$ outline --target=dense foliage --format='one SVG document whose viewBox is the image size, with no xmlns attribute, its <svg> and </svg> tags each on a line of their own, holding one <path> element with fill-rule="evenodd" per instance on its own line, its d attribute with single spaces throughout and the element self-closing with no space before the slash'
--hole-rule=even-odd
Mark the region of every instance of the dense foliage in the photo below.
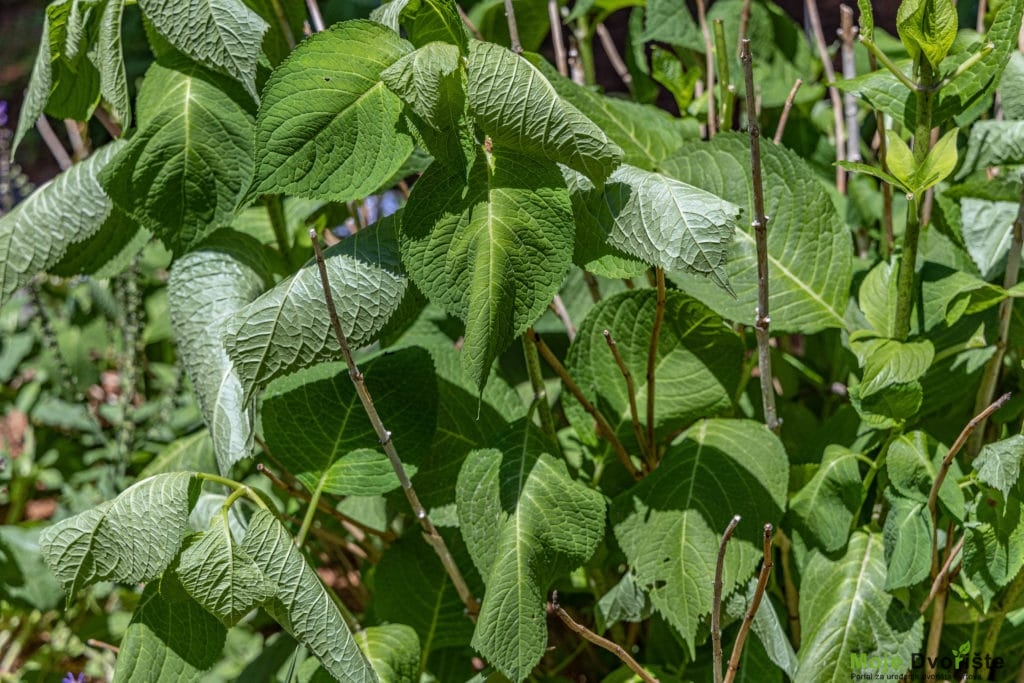
<svg viewBox="0 0 1024 683">
<path fill-rule="evenodd" d="M 859 42 L 848 24 L 835 47 L 844 71 L 834 75 L 823 37 L 810 38 L 770 0 L 717 0 L 695 17 L 677 0 L 480 1 L 396 0 L 327 27 L 298 0 L 53 0 L 16 131 L 0 136 L 0 407 L 0 680 L 51 681 L 83 672 L 89 680 L 400 681 L 837 681 L 859 676 L 1011 680 L 1024 658 L 1024 482 L 1020 481 L 1024 322 L 1016 305 L 1024 226 L 1024 56 L 1017 50 L 1024 0 L 991 0 L 979 23 L 952 0 L 902 0 L 893 36 L 873 26 L 870 2 L 859 2 Z M 30 194 L 9 155 L 46 116 L 69 120 L 76 163 Z M 628 16 L 624 54 L 605 43 L 629 92 L 611 96 L 595 88 L 595 51 L 610 16 Z M 123 33 L 143 24 L 153 60 L 138 83 L 126 76 Z"/>
</svg>

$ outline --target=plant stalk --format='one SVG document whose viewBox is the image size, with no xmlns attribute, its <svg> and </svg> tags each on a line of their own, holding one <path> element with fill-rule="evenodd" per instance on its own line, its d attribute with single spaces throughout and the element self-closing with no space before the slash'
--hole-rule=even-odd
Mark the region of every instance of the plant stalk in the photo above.
<svg viewBox="0 0 1024 683">
<path fill-rule="evenodd" d="M 548 399 L 537 347 L 534 341 L 534 332 L 531 326 L 522 336 L 522 340 L 525 362 L 533 393 L 533 402 L 537 406 L 542 430 L 556 448 L 559 444 L 553 416 Z"/>
<path fill-rule="evenodd" d="M 773 139 L 774 144 L 780 144 L 783 136 L 788 118 L 798 91 L 803 82 L 801 78 L 797 78 L 794 83 L 787 97 L 782 110 Z"/>
<path fill-rule="evenodd" d="M 504 4 L 510 37 L 510 43 L 511 49 L 516 55 L 521 55 L 524 50 L 520 41 L 515 13 L 513 4 L 513 0 L 504 0 Z"/>
<path fill-rule="evenodd" d="M 558 604 L 556 590 L 552 595 L 551 606 L 552 610 L 566 626 L 586 640 L 614 654 L 631 670 L 646 683 L 659 683 L 619 645 L 595 633 L 576 621 Z"/>
<path fill-rule="evenodd" d="M 636 390 L 632 375 L 625 363 L 616 342 L 609 329 L 604 329 L 603 334 L 619 369 L 625 379 L 634 434 L 641 451 L 642 458 L 649 468 L 653 464 L 640 421 L 636 399 Z"/>
<path fill-rule="evenodd" d="M 559 74 L 565 77 L 569 76 L 567 56 L 564 38 L 562 31 L 562 23 L 559 12 L 559 5 L 558 0 L 548 0 L 548 12 L 551 29 L 552 45 L 555 58 L 555 63 L 558 70 Z"/>
<path fill-rule="evenodd" d="M 310 238 L 313 244 L 326 304 L 332 327 L 343 354 L 351 379 L 365 411 L 394 470 L 411 507 L 424 532 L 426 541 L 434 548 L 466 609 L 469 616 L 474 619 L 479 611 L 479 604 L 473 596 L 443 538 L 438 532 L 421 503 L 398 455 L 389 431 L 385 428 L 366 385 L 365 380 L 354 359 L 345 334 L 342 329 L 330 286 L 322 249 L 315 230 L 310 229 Z"/>
<path fill-rule="evenodd" d="M 658 266 L 656 270 L 656 290 L 657 294 L 655 316 L 652 329 L 646 368 L 647 394 L 646 414 L 647 422 L 647 448 L 653 460 L 658 460 L 658 449 L 655 437 L 655 372 L 657 364 L 657 354 L 661 328 L 663 323 L 666 303 L 666 287 L 664 270 Z"/>
<path fill-rule="evenodd" d="M 735 86 L 731 81 L 729 65 L 729 59 L 726 46 L 723 20 L 715 20 L 713 24 L 716 52 L 716 58 L 719 70 L 718 76 L 720 91 L 719 89 L 720 109 L 719 127 L 721 131 L 730 131 L 732 127 Z"/>
<path fill-rule="evenodd" d="M 287 223 L 284 211 L 282 198 L 278 195 L 266 195 L 264 199 L 268 216 L 271 224 L 278 247 L 286 263 L 291 267 L 296 265 L 292 263 L 292 256 L 291 241 L 288 234 Z"/>
<path fill-rule="evenodd" d="M 697 0 L 698 20 L 704 42 L 705 54 L 706 91 L 708 96 L 707 113 L 707 139 L 713 138 L 717 131 L 717 124 L 716 117 L 717 113 L 714 94 L 715 77 L 714 50 L 713 42 L 707 22 L 705 4 L 705 0 Z"/>
<path fill-rule="evenodd" d="M 719 545 L 713 587 L 713 599 L 711 619 L 711 634 L 713 646 L 713 665 L 714 683 L 723 683 L 723 674 L 722 670 L 723 654 L 721 640 L 721 604 L 723 585 L 722 577 L 724 569 L 724 562 L 727 545 L 741 519 L 741 515 L 734 515 L 725 529 Z"/>
<path fill-rule="evenodd" d="M 751 604 L 746 612 L 731 655 L 724 683 L 733 683 L 736 675 L 739 670 L 739 662 L 746 638 L 749 633 L 752 623 L 763 597 L 773 565 L 771 547 L 773 528 L 772 524 L 765 524 L 763 531 L 763 562 L 760 570 L 757 584 Z"/>
<path fill-rule="evenodd" d="M 830 83 L 835 83 L 836 79 L 835 71 L 828 50 L 815 0 L 805 0 L 805 15 L 810 25 L 819 57 L 823 65 L 826 81 Z M 829 95 L 831 101 L 835 134 L 836 162 L 843 161 L 846 155 L 845 144 L 846 135 L 844 130 L 842 101 L 838 89 L 832 84 L 828 89 Z M 840 194 L 846 195 L 846 172 L 841 166 L 836 166 L 836 186 Z"/>
<path fill-rule="evenodd" d="M 753 188 L 754 211 L 752 225 L 754 229 L 757 259 L 758 302 L 754 325 L 757 342 L 759 375 L 765 423 L 772 432 L 778 434 L 781 424 L 777 417 L 769 341 L 770 337 L 769 286 L 767 243 L 767 217 L 765 213 L 760 147 L 760 130 L 757 122 L 751 52 L 749 39 L 743 39 L 741 46 L 741 61 L 744 71 L 748 125 L 751 147 L 751 168 Z"/>
</svg>

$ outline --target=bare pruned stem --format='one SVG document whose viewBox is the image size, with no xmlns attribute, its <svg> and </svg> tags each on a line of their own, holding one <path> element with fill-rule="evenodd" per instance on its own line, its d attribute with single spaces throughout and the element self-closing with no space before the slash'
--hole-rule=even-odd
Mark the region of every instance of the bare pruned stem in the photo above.
<svg viewBox="0 0 1024 683">
<path fill-rule="evenodd" d="M 595 32 L 599 39 L 603 49 L 617 75 L 627 87 L 632 88 L 632 77 L 626 64 L 619 52 L 610 33 L 603 23 L 598 23 L 595 28 Z"/>
<path fill-rule="evenodd" d="M 45 115 L 40 115 L 36 122 L 36 128 L 48 149 L 62 170 L 66 170 L 72 166 L 73 162 L 71 158 L 53 129 Z"/>
<path fill-rule="evenodd" d="M 661 329 L 664 317 L 666 301 L 666 287 L 664 270 L 659 267 L 655 269 L 656 275 L 656 290 L 657 294 L 655 315 L 650 342 L 646 373 L 647 387 L 647 404 L 646 408 L 647 426 L 647 447 L 652 458 L 657 459 L 658 448 L 655 439 L 655 371 L 657 364 L 657 354 Z"/>
<path fill-rule="evenodd" d="M 643 459 L 648 465 L 652 464 L 640 420 L 636 400 L 635 384 L 631 373 L 624 361 L 614 338 L 609 329 L 604 329 L 603 334 L 617 364 L 625 380 L 626 384 L 634 435 L 639 445 Z"/>
<path fill-rule="evenodd" d="M 719 545 L 713 587 L 713 599 L 711 619 L 711 634 L 713 646 L 713 671 L 715 683 L 722 683 L 723 679 L 722 665 L 723 661 L 723 654 L 721 640 L 721 605 L 723 585 L 722 577 L 724 569 L 724 560 L 728 543 L 741 519 L 741 515 L 734 515 L 725 529 Z"/>
<path fill-rule="evenodd" d="M 342 329 L 330 286 L 323 253 L 315 230 L 311 229 L 309 234 L 313 244 L 318 268 L 331 325 L 342 352 L 357 394 L 384 450 L 398 478 L 409 503 L 424 532 L 427 541 L 438 555 L 469 615 L 473 618 L 479 611 L 479 604 L 472 594 L 444 541 L 421 504 L 395 448 L 391 433 L 385 428 L 366 385 L 365 380 L 354 359 L 347 338 Z"/>
<path fill-rule="evenodd" d="M 322 32 L 325 28 L 325 24 L 319 8 L 317 0 L 306 0 L 307 9 L 310 19 L 310 24 L 314 31 L 315 32 Z"/>
<path fill-rule="evenodd" d="M 780 144 L 784 133 L 785 127 L 797 93 L 803 82 L 801 78 L 797 78 L 794 83 L 787 97 L 777 125 L 776 131 L 773 138 L 774 144 Z"/>
<path fill-rule="evenodd" d="M 471 33 L 476 40 L 483 40 L 483 36 L 471 20 L 468 15 L 459 3 L 455 3 L 459 15 L 462 22 Z"/>
<path fill-rule="evenodd" d="M 810 25 L 819 56 L 822 62 L 827 82 L 832 83 L 836 81 L 835 73 L 825 40 L 816 0 L 805 0 L 805 15 Z M 835 132 L 836 161 L 842 161 L 845 157 L 845 140 L 842 102 L 838 89 L 833 85 L 828 88 L 832 107 Z M 836 166 L 836 184 L 841 195 L 846 193 L 846 176 L 844 168 Z"/>
<path fill-rule="evenodd" d="M 513 0 L 504 0 L 505 12 L 507 20 L 510 37 L 510 45 L 513 52 L 518 55 L 522 54 L 523 48 L 520 41 L 513 3 Z"/>
<path fill-rule="evenodd" d="M 763 561 L 754 595 L 750 605 L 744 616 L 730 659 L 724 683 L 732 683 L 739 668 L 739 663 L 745 641 L 766 589 L 769 576 L 773 566 L 771 544 L 773 529 L 772 524 L 765 524 L 763 531 Z"/>
<path fill-rule="evenodd" d="M 749 27 L 751 12 L 751 0 L 744 0 L 741 8 L 739 29 L 738 36 L 738 42 L 748 37 Z M 737 55 L 740 51 L 741 47 L 739 43 L 737 46 Z"/>
<path fill-rule="evenodd" d="M 760 131 L 757 121 L 752 62 L 749 39 L 744 39 L 741 48 L 741 61 L 744 71 L 747 115 L 751 148 L 751 168 L 753 187 L 754 211 L 752 226 L 754 230 L 757 261 L 758 302 L 754 325 L 758 351 L 759 376 L 765 422 L 771 431 L 778 433 L 780 426 L 776 411 L 769 341 L 770 337 L 769 290 L 767 240 L 767 218 L 765 214 L 760 145 Z"/>
<path fill-rule="evenodd" d="M 736 88 L 732 82 L 729 67 L 729 57 L 726 46 L 723 20 L 714 20 L 713 25 L 716 50 L 716 58 L 718 63 L 720 91 L 720 114 L 719 123 L 721 131 L 730 131 L 732 127 L 734 97 Z"/>
<path fill-rule="evenodd" d="M 549 20 L 551 28 L 552 43 L 555 59 L 556 66 L 560 75 L 568 77 L 569 73 L 566 47 L 563 33 L 558 0 L 548 0 L 548 7 Z"/>
<path fill-rule="evenodd" d="M 533 402 L 537 407 L 542 429 L 555 447 L 559 443 L 550 405 L 548 399 L 537 348 L 534 338 L 535 333 L 530 327 L 522 337 L 525 363 L 533 392 Z"/>
<path fill-rule="evenodd" d="M 658 683 L 657 679 L 652 676 L 627 653 L 623 647 L 597 634 L 574 620 L 558 603 L 557 591 L 552 593 L 551 607 L 552 611 L 571 630 L 586 640 L 614 654 L 646 683 Z"/>
<path fill-rule="evenodd" d="M 1014 297 L 1007 297 L 999 305 L 999 330 L 995 352 L 986 365 L 974 408 L 977 411 L 992 401 L 998 384 L 1006 351 L 1008 347 Z M 1008 290 L 1017 284 L 1021 262 L 1021 253 L 1024 246 L 1024 190 L 1022 190 L 1018 208 L 1018 213 L 1012 228 L 1012 237 L 1004 277 L 1003 287 Z M 968 443 L 968 455 L 973 458 L 980 450 L 985 430 L 987 418 L 980 423 Z"/>
<path fill-rule="evenodd" d="M 588 271 L 583 270 L 583 278 L 591 298 L 594 303 L 600 302 L 602 298 L 598 281 L 594 275 Z"/>
<path fill-rule="evenodd" d="M 561 379 L 564 385 L 595 421 L 598 433 L 609 441 L 621 463 L 634 478 L 639 479 L 641 475 L 631 460 L 627 451 L 606 418 L 584 394 L 565 368 L 537 332 L 532 331 L 533 340 L 541 356 Z"/>
<path fill-rule="evenodd" d="M 994 412 L 1004 405 L 1011 397 L 1012 393 L 1006 393 L 993 402 L 969 421 L 948 451 L 941 464 L 928 496 L 928 508 L 933 525 L 931 578 L 935 579 L 938 573 L 937 520 L 937 502 L 940 489 L 956 456 L 963 447 L 974 430 Z"/>
<path fill-rule="evenodd" d="M 704 42 L 705 50 L 706 87 L 708 98 L 707 131 L 709 139 L 713 137 L 717 131 L 716 110 L 714 91 L 715 74 L 713 42 L 707 21 L 705 4 L 704 0 L 697 0 L 698 19 Z"/>
<path fill-rule="evenodd" d="M 953 563 L 963 547 L 967 535 L 963 533 L 956 544 L 947 550 L 947 555 L 942 568 L 933 581 L 928 595 L 918 611 L 923 614 L 932 602 L 940 592 L 944 593 L 948 588 L 952 573 L 952 567 Z"/>
<path fill-rule="evenodd" d="M 858 31 L 854 23 L 854 14 L 852 8 L 845 4 L 840 4 L 841 26 L 840 31 L 841 45 L 840 49 L 841 57 L 841 65 L 844 79 L 850 80 L 856 77 L 856 70 L 854 48 Z M 843 97 L 843 108 L 845 119 L 845 128 L 847 144 L 846 159 L 856 162 L 861 161 L 857 97 L 851 92 L 844 92 Z"/>
<path fill-rule="evenodd" d="M 577 331 L 569 312 L 563 300 L 560 295 L 555 294 L 549 307 L 565 328 L 567 336 L 570 342 L 574 341 Z"/>
</svg>

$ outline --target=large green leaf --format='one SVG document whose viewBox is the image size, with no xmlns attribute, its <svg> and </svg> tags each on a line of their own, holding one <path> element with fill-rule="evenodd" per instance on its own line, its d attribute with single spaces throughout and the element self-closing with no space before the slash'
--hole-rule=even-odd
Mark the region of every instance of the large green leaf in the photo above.
<svg viewBox="0 0 1024 683">
<path fill-rule="evenodd" d="M 273 73 L 266 86 L 257 120 L 255 177 L 247 199 L 266 193 L 282 193 L 339 201 L 364 198 L 390 179 L 414 150 L 410 135 L 397 129 L 402 109 L 402 101 L 381 82 L 381 72 L 413 49 L 411 45 L 385 26 L 369 21 L 351 21 L 335 25 L 302 43 Z"/>
<path fill-rule="evenodd" d="M 328 672 L 341 681 L 376 683 L 378 678 L 347 628 L 340 612 L 315 572 L 295 547 L 293 539 L 271 513 L 261 509 L 252 516 L 247 533 L 240 548 L 276 587 L 276 595 L 264 604 L 266 611 L 293 636 L 313 653 Z"/>
<path fill-rule="evenodd" d="M 97 180 L 97 176 L 123 146 L 122 142 L 115 142 L 101 148 L 86 160 L 73 166 L 42 187 L 0 219 L 0 304 L 5 303 L 14 292 L 36 274 L 57 264 L 69 248 L 100 231 L 111 214 L 112 204 Z"/>
<path fill-rule="evenodd" d="M 238 621 L 253 609 L 274 595 L 276 588 L 250 558 L 236 545 L 224 514 L 214 514 L 210 528 L 182 552 L 177 569 L 178 576 L 186 592 L 216 618 L 227 628 L 234 626 Z"/>
<path fill-rule="evenodd" d="M 725 596 L 749 579 L 762 555 L 762 531 L 764 523 L 777 523 L 783 512 L 788 481 L 788 459 L 780 441 L 761 424 L 744 420 L 704 420 L 686 431 L 667 451 L 659 468 L 638 484 L 613 500 L 611 514 L 615 536 L 637 580 L 656 608 L 682 636 L 692 655 L 696 646 L 698 624 L 710 614 L 717 553 L 721 535 L 735 514 L 743 519 L 728 546 L 723 577 Z"/>
<path fill-rule="evenodd" d="M 271 384 L 264 396 L 261 415 L 265 439 L 276 459 L 311 491 L 320 490 L 339 495 L 376 495 L 397 488 L 399 482 L 386 455 L 374 450 L 379 441 L 358 397 L 346 365 L 342 364 L 318 364 Z M 420 461 L 434 433 L 437 411 L 437 386 L 429 353 L 415 346 L 374 359 L 361 368 L 367 387 L 386 427 L 390 431 L 398 454 L 413 463 Z M 295 415 L 304 415 L 303 420 L 296 422 Z M 408 400 L 413 393 L 416 401 Z"/>
<path fill-rule="evenodd" d="M 268 286 L 270 270 L 261 245 L 252 238 L 232 231 L 217 232 L 198 248 L 175 262 L 168 283 L 168 308 L 182 360 L 195 389 L 203 416 L 212 436 L 218 464 L 222 472 L 227 473 L 233 464 L 251 453 L 254 423 L 251 405 L 246 401 L 238 370 L 222 345 L 221 336 L 230 316 L 257 298 Z"/>
<path fill-rule="evenodd" d="M 646 263 L 671 271 L 692 273 L 708 278 L 729 291 L 725 264 L 728 247 L 734 236 L 740 208 L 706 191 L 659 174 L 624 164 L 613 172 L 601 189 L 593 189 L 582 198 L 581 203 L 594 213 L 600 232 L 604 233 L 607 244 Z M 583 208 L 574 202 L 578 217 Z"/>
<path fill-rule="evenodd" d="M 834 683 L 851 680 L 851 674 L 861 674 L 860 667 L 852 666 L 852 656 L 864 653 L 869 656 L 882 655 L 891 659 L 898 657 L 909 668 L 911 653 L 919 652 L 923 641 L 923 619 L 916 610 L 909 610 L 885 590 L 886 566 L 881 534 L 858 532 L 853 533 L 845 553 L 836 560 L 814 551 L 803 573 L 801 585 L 800 615 L 803 637 L 798 656 L 800 666 L 795 679 L 796 683 Z"/>
<path fill-rule="evenodd" d="M 159 0 L 139 0 L 139 5 L 144 15 L 158 32 L 178 50 L 197 62 L 233 77 L 242 84 L 253 98 L 257 98 L 256 81 L 256 68 L 263 36 L 268 27 L 267 23 L 241 0 L 178 0 L 174 2 Z"/>
<path fill-rule="evenodd" d="M 184 591 L 173 572 L 167 572 L 160 580 L 149 583 L 144 591 L 139 605 L 121 641 L 114 681 L 128 683 L 138 681 L 147 681 L 155 683 L 183 683 L 200 679 L 203 672 L 211 668 L 219 659 L 226 640 L 226 629 Z"/>
<path fill-rule="evenodd" d="M 965 539 L 963 549 L 963 572 L 981 595 L 985 612 L 989 610 L 993 598 L 1014 579 L 1024 566 L 1024 510 L 1019 497 L 1013 493 L 1006 499 L 994 491 L 986 489 L 979 493 L 964 533 Z"/>
<path fill-rule="evenodd" d="M 458 478 L 457 498 L 460 529 L 486 588 L 472 643 L 487 660 L 514 681 L 523 680 L 542 657 L 548 640 L 545 613 L 546 589 L 554 579 L 587 561 L 604 535 L 605 503 L 600 493 L 571 479 L 563 462 L 545 452 L 549 441 L 529 422 L 523 420 L 493 440 L 494 447 L 469 453 Z"/>
<path fill-rule="evenodd" d="M 223 343 L 237 370 L 245 396 L 249 399 L 272 379 L 340 356 L 340 346 L 332 331 L 317 264 L 310 261 L 292 275 L 247 305 L 233 312 L 223 327 Z M 399 305 L 405 293 L 407 283 L 399 258 L 395 232 L 397 216 L 390 216 L 333 246 L 323 254 L 334 301 L 348 344 L 354 349 L 372 342 Z"/>
<path fill-rule="evenodd" d="M 185 251 L 216 228 L 227 226 L 234 217 L 236 205 L 251 180 L 253 119 L 204 69 L 184 60 L 171 64 L 155 63 L 148 71 L 139 95 L 139 131 L 103 172 L 100 179 L 106 191 L 120 208 L 137 221 L 154 232 L 172 251 Z"/>
<path fill-rule="evenodd" d="M 966 177 L 975 171 L 990 167 L 1024 162 L 1024 121 L 980 121 L 971 126 L 968 136 L 967 147 L 963 162 L 955 174 L 958 180 Z"/>
<path fill-rule="evenodd" d="M 1024 435 L 1016 434 L 1005 439 L 984 445 L 973 463 L 979 480 L 1001 492 L 1005 498 L 1009 496 L 1010 492 L 1017 484 L 1020 474 L 1021 459 L 1024 454 Z"/>
<path fill-rule="evenodd" d="M 885 494 L 889 507 L 883 531 L 884 553 L 887 569 L 884 589 L 890 591 L 915 585 L 928 577 L 931 567 L 931 554 L 925 550 L 931 546 L 934 528 L 926 502 L 911 500 L 900 495 L 892 489 L 887 489 Z"/>
<path fill-rule="evenodd" d="M 468 63 L 468 97 L 476 122 L 496 144 L 563 163 L 588 176 L 595 182 L 602 182 L 622 160 L 622 150 L 593 122 L 572 105 L 560 98 L 551 84 L 529 61 L 496 44 L 475 41 L 470 44 Z"/>
<path fill-rule="evenodd" d="M 420 644 L 416 631 L 404 624 L 394 623 L 378 626 L 373 626 L 360 631 L 356 635 L 357 643 L 370 662 L 377 675 L 384 681 L 415 681 L 419 679 L 420 659 Z"/>
<path fill-rule="evenodd" d="M 673 0 L 648 0 L 646 7 L 645 20 L 645 29 L 641 38 L 644 42 L 657 41 L 689 49 L 703 50 L 704 44 L 701 31 L 685 3 L 674 2 Z"/>
<path fill-rule="evenodd" d="M 897 31 L 909 55 L 915 60 L 920 55 L 924 56 L 933 67 L 937 67 L 950 49 L 956 36 L 958 20 L 954 0 L 904 0 L 900 4 L 897 15 Z"/>
<path fill-rule="evenodd" d="M 846 544 L 853 518 L 862 503 L 863 493 L 857 453 L 838 445 L 828 445 L 825 450 L 820 466 L 809 482 L 794 495 L 790 503 L 790 509 L 797 518 L 797 523 L 817 545 L 829 552 L 837 550 Z"/>
<path fill-rule="evenodd" d="M 469 35 L 461 20 L 455 0 L 390 0 L 371 12 L 370 18 L 386 26 L 398 34 L 403 26 L 411 42 L 418 47 L 423 47 L 432 42 L 445 43 L 457 46 L 460 52 L 465 53 L 468 49 Z"/>
<path fill-rule="evenodd" d="M 942 462 L 949 450 L 921 431 L 916 430 L 901 435 L 890 443 L 886 461 L 887 472 L 891 486 L 901 496 L 912 501 L 926 503 Z M 948 474 L 938 492 L 938 502 L 946 512 L 959 522 L 965 517 L 965 503 L 963 494 L 958 483 L 962 476 L 962 470 L 955 459 L 951 464 Z"/>
<path fill-rule="evenodd" d="M 478 386 L 484 386 L 492 362 L 515 337 L 523 333 L 546 309 L 570 266 L 574 228 L 570 200 L 562 176 L 553 162 L 497 147 L 490 152 L 479 150 L 466 187 L 463 171 L 436 163 L 427 170 L 414 187 L 402 219 L 402 257 L 415 284 L 431 300 L 466 322 L 463 367 Z"/>
<path fill-rule="evenodd" d="M 81 588 L 101 580 L 112 580 L 130 583 L 152 580 L 161 574 L 177 555 L 187 529 L 193 481 L 192 473 L 181 472 L 154 476 L 134 484 L 113 500 L 62 521 L 44 530 L 40 538 L 43 557 L 71 596 Z"/>
<path fill-rule="evenodd" d="M 762 161 L 766 205 L 771 324 L 773 330 L 808 333 L 831 327 L 843 327 L 852 271 L 852 254 L 848 229 L 840 220 L 822 182 L 804 161 L 787 149 L 762 141 Z M 689 143 L 660 164 L 663 173 L 706 190 L 744 208 L 748 223 L 752 213 L 749 142 L 744 135 L 724 133 L 707 142 Z M 735 298 L 703 277 L 673 272 L 671 277 L 725 318 L 753 325 L 757 302 L 757 271 L 753 227 L 738 231 L 727 256 L 726 270 Z"/>
<path fill-rule="evenodd" d="M 679 291 L 668 291 L 655 364 L 655 439 L 660 443 L 698 419 L 728 411 L 740 379 L 743 351 L 742 341 L 717 315 L 701 303 Z M 649 386 L 646 379 L 647 363 L 658 295 L 653 288 L 623 292 L 600 302 L 585 318 L 567 355 L 566 366 L 586 397 L 605 414 L 620 438 L 637 454 L 638 445 L 633 434 L 627 384 L 604 336 L 604 330 L 610 331 L 635 385 L 641 423 L 646 423 L 646 405 Z M 566 394 L 563 398 L 567 415 L 582 438 L 589 444 L 597 443 L 593 420 L 573 397 Z"/>
<path fill-rule="evenodd" d="M 101 17 L 95 49 L 88 56 L 99 72 L 101 94 L 110 104 L 115 115 L 124 129 L 130 128 L 132 121 L 132 112 L 121 35 L 122 20 L 126 0 L 108 0 Z"/>
</svg>

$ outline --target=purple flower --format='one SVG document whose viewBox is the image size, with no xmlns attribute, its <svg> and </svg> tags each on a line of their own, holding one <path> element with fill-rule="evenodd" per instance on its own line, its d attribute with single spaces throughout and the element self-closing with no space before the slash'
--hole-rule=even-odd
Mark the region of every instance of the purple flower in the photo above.
<svg viewBox="0 0 1024 683">
<path fill-rule="evenodd" d="M 84 673 L 78 673 L 77 675 L 67 672 L 61 682 L 62 683 L 85 683 L 85 677 Z"/>
</svg>

